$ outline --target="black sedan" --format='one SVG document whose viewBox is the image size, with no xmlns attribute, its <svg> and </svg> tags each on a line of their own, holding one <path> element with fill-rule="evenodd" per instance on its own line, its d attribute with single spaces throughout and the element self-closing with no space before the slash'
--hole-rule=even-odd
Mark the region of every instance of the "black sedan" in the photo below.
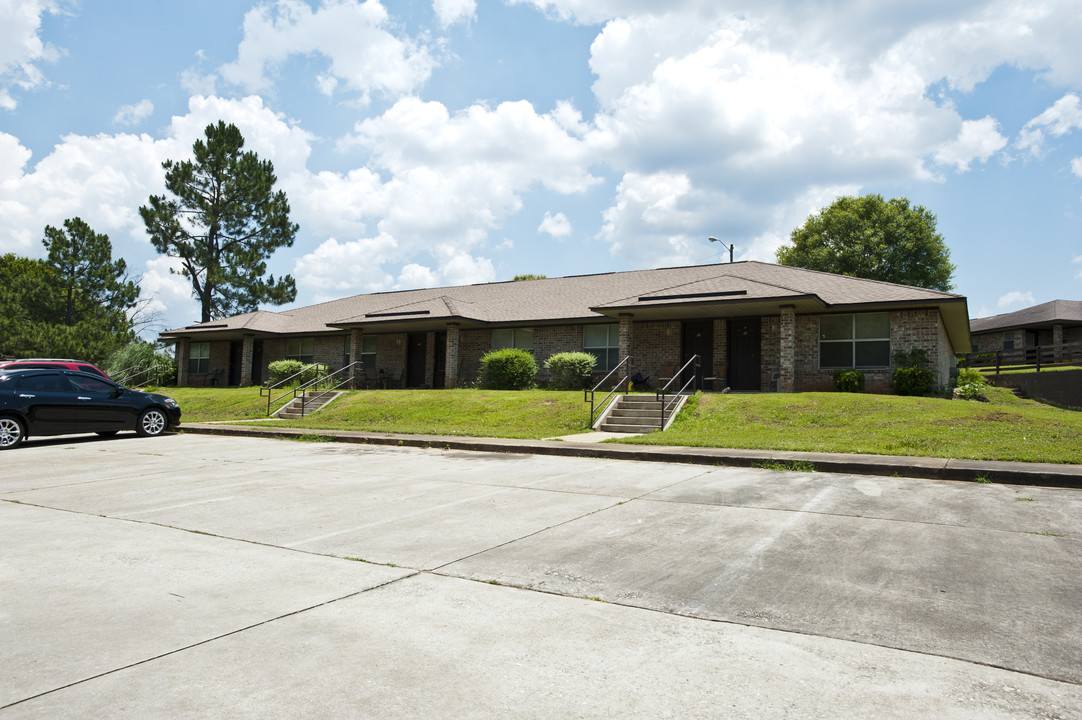
<svg viewBox="0 0 1082 720">
<path fill-rule="evenodd" d="M 128 389 L 96 375 L 80 372 L 55 369 L 8 369 L 0 369 L 0 450 L 17 447 L 28 436 L 46 436 L 93 432 L 102 435 L 111 435 L 123 430 L 133 430 L 141 436 L 156 436 L 180 424 L 181 411 L 176 401 L 166 396 Z"/>
</svg>

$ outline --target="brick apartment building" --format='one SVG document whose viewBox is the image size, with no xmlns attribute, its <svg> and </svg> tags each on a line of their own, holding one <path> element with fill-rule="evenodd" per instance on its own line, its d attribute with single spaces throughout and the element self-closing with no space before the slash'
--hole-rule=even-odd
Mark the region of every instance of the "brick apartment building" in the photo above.
<svg viewBox="0 0 1082 720">
<path fill-rule="evenodd" d="M 557 351 L 587 351 L 598 357 L 597 371 L 604 372 L 629 355 L 635 370 L 656 380 L 697 354 L 701 359 L 698 387 L 738 390 L 795 392 L 832 389 L 835 368 L 856 367 L 865 373 L 869 392 L 890 392 L 890 359 L 895 350 L 925 349 L 940 383 L 946 383 L 956 354 L 970 351 L 970 330 L 965 296 L 758 262 L 731 263 L 366 294 L 281 312 L 259 311 L 166 331 L 161 338 L 176 345 L 179 385 L 199 384 L 216 371 L 226 385 L 262 384 L 270 361 L 287 358 L 339 367 L 360 360 L 368 373 L 378 373 L 398 387 L 455 388 L 475 381 L 481 357 L 492 348 L 517 347 L 531 351 L 540 365 Z"/>
</svg>

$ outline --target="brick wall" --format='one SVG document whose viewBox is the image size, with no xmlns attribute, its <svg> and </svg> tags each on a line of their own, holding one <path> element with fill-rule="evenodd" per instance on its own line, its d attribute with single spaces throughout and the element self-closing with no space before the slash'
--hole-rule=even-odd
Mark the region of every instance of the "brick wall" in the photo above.
<svg viewBox="0 0 1082 720">
<path fill-rule="evenodd" d="M 476 329 L 472 330 L 462 330 L 460 334 L 459 363 L 459 387 L 471 386 L 476 383 L 480 367 L 480 358 L 491 349 L 491 331 L 487 329 Z"/>
<path fill-rule="evenodd" d="M 925 309 L 894 311 L 890 312 L 891 344 L 891 355 L 900 350 L 907 351 L 918 348 L 924 349 L 928 355 L 930 367 L 937 376 L 936 384 L 945 384 L 949 379 L 953 358 L 953 351 L 937 309 Z M 800 315 L 796 319 L 795 356 L 796 392 L 833 391 L 833 369 L 819 369 L 819 315 Z M 862 369 L 866 381 L 865 392 L 892 393 L 892 387 L 889 368 Z M 767 353 L 764 324 L 764 366 L 767 362 Z"/>
<path fill-rule="evenodd" d="M 651 379 L 651 383 L 656 386 L 657 378 L 663 376 L 663 371 L 667 365 L 679 366 L 681 356 L 681 323 L 676 321 L 633 322 L 633 341 L 631 352 L 635 368 Z"/>
</svg>

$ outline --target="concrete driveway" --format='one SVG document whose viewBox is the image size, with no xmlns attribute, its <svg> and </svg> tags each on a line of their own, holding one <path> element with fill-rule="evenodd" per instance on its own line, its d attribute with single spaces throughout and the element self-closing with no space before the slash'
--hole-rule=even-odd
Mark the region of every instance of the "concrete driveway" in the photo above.
<svg viewBox="0 0 1082 720">
<path fill-rule="evenodd" d="M 379 717 L 704 717 L 1076 718 L 1082 710 L 1082 491 L 890 478 L 189 435 L 34 441 L 0 458 L 0 718 L 41 717 Z"/>
</svg>

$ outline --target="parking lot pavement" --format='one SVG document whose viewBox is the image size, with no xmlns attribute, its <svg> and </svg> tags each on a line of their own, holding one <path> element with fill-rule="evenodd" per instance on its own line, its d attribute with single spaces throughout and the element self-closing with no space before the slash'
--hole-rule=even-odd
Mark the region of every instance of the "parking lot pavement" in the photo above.
<svg viewBox="0 0 1082 720">
<path fill-rule="evenodd" d="M 1082 491 L 633 462 L 178 435 L 152 439 L 50 440 L 5 453 L 0 488 L 0 717 L 614 717 L 1082 717 Z"/>
</svg>

